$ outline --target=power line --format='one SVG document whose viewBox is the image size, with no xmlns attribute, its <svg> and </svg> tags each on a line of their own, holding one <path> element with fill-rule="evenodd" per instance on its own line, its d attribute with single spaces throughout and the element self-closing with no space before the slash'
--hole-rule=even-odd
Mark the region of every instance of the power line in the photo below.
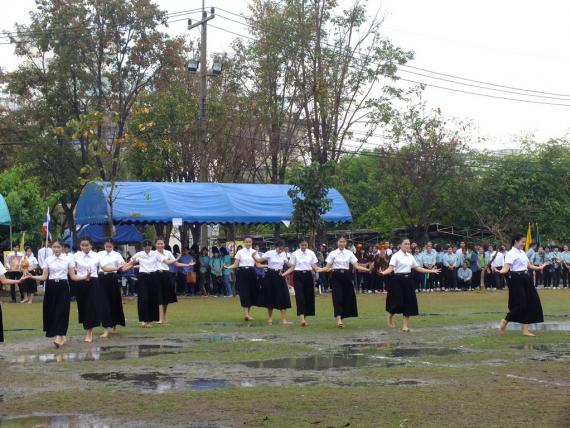
<svg viewBox="0 0 570 428">
<path fill-rule="evenodd" d="M 570 98 L 570 94 L 565 94 L 528 89 L 504 85 L 488 82 L 472 79 L 450 74 L 438 72 L 420 67 L 405 64 L 401 64 L 400 67 L 423 71 L 429 73 L 452 78 L 469 82 L 477 83 L 498 88 L 501 88 L 518 91 L 528 92 L 536 94 L 550 95 L 554 96 Z M 252 27 L 252 25 L 246 22 L 240 22 L 236 20 L 228 18 L 218 14 L 218 15 L 224 19 L 247 26 Z M 448 81 L 449 80 L 431 76 L 426 76 L 422 74 L 402 69 L 402 71 L 444 81 Z M 221 8 L 216 8 L 222 11 L 244 19 L 247 19 L 243 16 Z M 531 96 L 544 98 L 561 99 L 537 95 L 523 94 L 518 95 Z M 471 85 L 464 83 L 450 81 L 453 83 L 469 86 L 480 87 L 476 85 Z M 493 90 L 502 92 L 513 93 L 509 91 L 502 91 L 498 89 L 486 88 L 481 88 L 484 89 Z M 330 47 L 336 48 L 336 46 L 327 43 L 323 43 Z"/>
</svg>

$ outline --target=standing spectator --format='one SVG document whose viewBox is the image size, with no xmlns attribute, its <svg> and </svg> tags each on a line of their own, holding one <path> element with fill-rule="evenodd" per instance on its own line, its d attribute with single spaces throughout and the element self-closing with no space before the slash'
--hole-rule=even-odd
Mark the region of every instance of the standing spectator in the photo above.
<svg viewBox="0 0 570 428">
<path fill-rule="evenodd" d="M 208 249 L 205 247 L 203 247 L 200 252 L 199 261 L 199 276 L 200 292 L 203 296 L 207 296 L 210 292 L 210 279 L 209 270 L 210 258 L 208 254 Z"/>
<path fill-rule="evenodd" d="M 545 262 L 545 254 L 544 247 L 540 246 L 537 251 L 533 254 L 531 262 L 533 266 L 542 266 Z M 533 270 L 534 275 L 533 276 L 533 283 L 535 287 L 544 286 L 544 274 L 545 270 Z"/>
<path fill-rule="evenodd" d="M 210 264 L 209 264 L 212 282 L 213 294 L 216 296 L 222 296 L 222 290 L 223 280 L 222 276 L 224 263 L 219 251 L 217 247 L 212 247 L 212 258 L 210 258 Z"/>
<path fill-rule="evenodd" d="M 443 256 L 442 260 L 444 271 L 444 290 L 452 290 L 456 289 L 457 285 L 456 266 L 457 268 L 457 256 L 454 252 L 452 247 L 448 245 L 447 252 Z"/>
<path fill-rule="evenodd" d="M 18 281 L 10 283 L 10 289 L 11 299 L 12 303 L 16 303 L 16 292 L 15 288 L 17 284 L 18 285 L 20 296 L 20 302 L 24 301 L 24 294 L 20 280 L 22 276 L 22 272 L 21 263 L 24 257 L 24 253 L 20 251 L 20 245 L 15 242 L 12 245 L 12 250 L 7 257 L 8 271 L 5 278 Z"/>
<path fill-rule="evenodd" d="M 563 250 L 561 254 L 562 264 L 561 270 L 563 286 L 565 288 L 570 286 L 569 280 L 570 278 L 570 253 L 568 245 L 564 245 Z"/>
<path fill-rule="evenodd" d="M 549 289 L 552 285 L 552 281 L 554 274 L 554 254 L 550 251 L 550 247 L 546 246 L 544 250 L 544 262 L 546 265 L 543 271 L 544 277 L 544 287 Z"/>
<path fill-rule="evenodd" d="M 31 247 L 25 247 L 25 254 L 21 264 L 22 270 L 23 275 L 26 276 L 26 274 L 36 271 L 39 267 L 38 262 L 32 251 Z M 19 286 L 20 290 L 24 292 L 25 298 L 20 302 L 30 304 L 32 303 L 34 294 L 37 292 L 37 282 L 31 278 L 27 278 L 21 282 Z"/>
<path fill-rule="evenodd" d="M 435 268 L 437 264 L 436 260 L 437 260 L 436 252 L 433 249 L 432 242 L 427 242 L 424 252 L 421 255 L 421 262 L 420 266 L 422 266 L 426 269 L 430 270 Z M 435 287 L 436 274 L 423 274 L 422 283 L 422 287 L 423 291 L 433 291 Z"/>
<path fill-rule="evenodd" d="M 553 257 L 552 255 L 553 267 L 553 280 L 552 285 L 554 289 L 558 289 L 560 284 L 562 265 L 562 259 L 560 251 L 558 246 L 554 246 Z"/>
<path fill-rule="evenodd" d="M 415 270 L 411 273 L 413 278 L 416 292 L 420 292 L 421 290 L 422 284 L 425 274 Z M 423 265 L 422 256 L 421 251 L 420 253 L 420 248 L 417 244 L 413 243 L 412 246 L 412 253 L 418 267 Z"/>
<path fill-rule="evenodd" d="M 181 292 L 187 295 L 192 295 L 191 285 L 195 284 L 195 280 L 194 265 L 182 267 L 179 268 L 179 274 L 181 286 L 180 287 Z M 182 255 L 179 261 L 184 264 L 190 264 L 194 262 L 194 258 L 191 254 L 189 248 L 185 247 L 183 251 Z"/>
<path fill-rule="evenodd" d="M 220 251 L 221 253 L 223 265 L 224 267 L 222 273 L 222 279 L 224 287 L 224 293 L 225 297 L 230 297 L 233 295 L 232 284 L 232 270 L 226 267 L 232 264 L 231 257 L 226 247 L 221 247 Z"/>
<path fill-rule="evenodd" d="M 502 270 L 504 263 L 504 259 L 505 247 L 501 245 L 493 254 L 491 258 L 493 260 L 491 264 L 491 268 L 494 275 L 494 288 L 500 290 L 504 289 L 504 280 L 503 276 L 497 273 Z"/>
<path fill-rule="evenodd" d="M 470 289 L 478 288 L 480 284 L 480 276 L 481 274 L 479 266 L 479 257 L 478 253 L 477 248 L 474 244 L 470 243 L 468 245 L 468 249 L 466 261 L 470 270 L 472 271 L 472 279 L 470 285 Z"/>
</svg>

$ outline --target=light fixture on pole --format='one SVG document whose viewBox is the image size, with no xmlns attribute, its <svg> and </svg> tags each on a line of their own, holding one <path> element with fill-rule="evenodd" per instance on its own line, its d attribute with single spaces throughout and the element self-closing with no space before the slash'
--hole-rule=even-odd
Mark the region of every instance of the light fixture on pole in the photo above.
<svg viewBox="0 0 570 428">
<path fill-rule="evenodd" d="M 197 72 L 200 62 L 198 59 L 190 59 L 187 66 L 189 71 L 192 72 Z"/>
<path fill-rule="evenodd" d="M 220 75 L 223 69 L 223 64 L 221 60 L 216 58 L 212 64 L 212 68 L 211 71 L 214 76 Z"/>
</svg>

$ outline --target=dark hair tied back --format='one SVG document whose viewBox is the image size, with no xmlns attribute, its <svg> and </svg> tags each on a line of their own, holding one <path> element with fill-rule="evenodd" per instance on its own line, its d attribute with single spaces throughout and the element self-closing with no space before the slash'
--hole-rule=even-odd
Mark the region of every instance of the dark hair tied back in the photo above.
<svg viewBox="0 0 570 428">
<path fill-rule="evenodd" d="M 526 235 L 525 235 L 521 233 L 515 233 L 511 238 L 511 246 L 514 246 L 515 242 L 520 241 L 523 237 L 524 239 Z"/>
</svg>

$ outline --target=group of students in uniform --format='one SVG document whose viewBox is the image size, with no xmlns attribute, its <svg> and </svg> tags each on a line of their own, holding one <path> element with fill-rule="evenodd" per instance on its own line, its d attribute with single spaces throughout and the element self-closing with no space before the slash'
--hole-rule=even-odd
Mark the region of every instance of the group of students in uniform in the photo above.
<svg viewBox="0 0 570 428">
<path fill-rule="evenodd" d="M 441 269 L 435 266 L 427 268 L 419 264 L 413 253 L 409 239 L 402 240 L 398 251 L 388 257 L 384 254 L 371 267 L 360 264 L 352 251 L 347 248 L 347 240 L 341 237 L 337 242 L 337 248 L 326 255 L 325 266 L 319 266 L 317 257 L 304 240 L 299 243 L 299 248 L 288 257 L 283 244 L 279 242 L 273 250 L 260 254 L 252 248 L 252 238 L 246 238 L 242 249 L 237 252 L 231 265 L 223 264 L 223 268 L 236 269 L 236 285 L 245 322 L 253 320 L 251 310 L 253 306 L 267 307 L 269 324 L 273 324 L 273 310 L 280 310 L 282 324 L 289 324 L 286 310 L 292 307 L 289 290 L 285 277 L 293 275 L 297 313 L 302 327 L 308 326 L 307 317 L 315 315 L 315 285 L 313 273 L 330 273 L 334 317 L 339 328 L 344 328 L 344 319 L 359 316 L 352 269 L 390 279 L 386 301 L 387 323 L 389 328 L 394 328 L 394 316 L 400 313 L 403 317 L 402 331 L 410 332 L 410 318 L 419 314 L 413 273 L 440 275 Z M 104 328 L 102 337 L 108 336 L 110 328 L 114 333 L 119 325 L 124 326 L 125 322 L 117 273 L 138 265 L 138 316 L 142 327 L 148 327 L 155 323 L 165 323 L 168 305 L 176 301 L 172 277 L 166 274 L 172 264 L 181 267 L 191 267 L 195 262 L 183 263 L 164 247 L 164 240 L 158 239 L 153 250 L 151 241 L 143 241 L 143 249 L 126 262 L 114 249 L 112 240 L 107 240 L 104 251 L 94 253 L 90 238 L 80 240 L 80 251 L 72 256 L 64 255 L 61 241 L 52 242 L 52 254 L 42 262 L 42 275 L 25 274 L 19 279 L 6 279 L 4 267 L 0 265 L 0 281 L 4 284 L 15 285 L 27 280 L 46 281 L 43 308 L 43 328 L 47 337 L 54 338 L 53 344 L 59 348 L 65 344 L 70 312 L 70 278 L 76 294 L 79 321 L 86 331 L 85 342 L 93 341 L 93 329 L 100 326 Z M 537 266 L 531 263 L 524 250 L 525 238 L 522 234 L 512 238 L 511 249 L 505 256 L 503 265 L 498 274 L 506 277 L 509 291 L 508 304 L 509 311 L 499 326 L 500 333 L 504 332 L 509 321 L 521 323 L 523 335 L 532 336 L 528 324 L 543 322 L 543 314 L 539 296 L 532 282 L 530 272 L 542 272 L 547 263 Z M 267 269 L 261 284 L 254 268 Z M 3 341 L 2 318 L 0 309 L 0 337 Z"/>
</svg>

